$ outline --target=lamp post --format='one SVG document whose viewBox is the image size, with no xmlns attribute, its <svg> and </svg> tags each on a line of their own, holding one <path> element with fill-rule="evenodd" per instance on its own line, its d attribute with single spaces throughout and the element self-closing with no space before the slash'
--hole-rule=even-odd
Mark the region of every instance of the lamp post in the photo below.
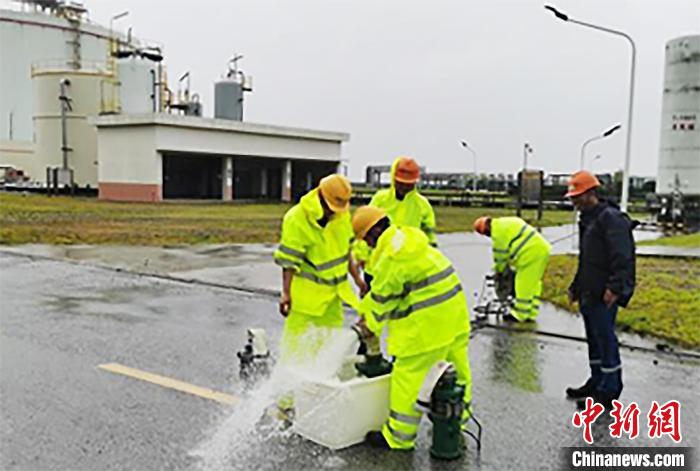
<svg viewBox="0 0 700 471">
<path fill-rule="evenodd" d="M 592 142 L 602 139 L 606 138 L 614 133 L 621 128 L 621 124 L 617 124 L 609 129 L 603 133 L 599 135 L 594 136 L 588 139 L 583 143 L 581 148 L 580 163 L 580 168 L 582 171 L 585 167 L 585 150 L 587 145 Z"/>
<path fill-rule="evenodd" d="M 593 172 L 593 165 L 596 161 L 601 159 L 602 157 L 603 156 L 599 154 L 597 155 L 591 159 L 590 166 L 590 170 L 592 174 Z"/>
<path fill-rule="evenodd" d="M 631 138 L 633 115 L 635 76 L 636 52 L 636 45 L 632 37 L 625 32 L 573 19 L 558 10 L 552 6 L 546 4 L 545 8 L 553 13 L 560 20 L 573 23 L 582 26 L 623 37 L 628 41 L 631 47 L 631 63 L 630 78 L 626 143 L 625 158 L 623 173 L 622 191 L 621 200 L 621 210 L 627 211 L 627 202 L 629 194 L 629 179 L 631 152 Z"/>
<path fill-rule="evenodd" d="M 113 22 L 117 20 L 127 16 L 129 13 L 129 11 L 124 11 L 111 17 L 110 22 L 110 37 L 112 36 L 113 32 Z"/>
<path fill-rule="evenodd" d="M 463 141 L 460 141 L 462 146 L 472 154 L 474 163 L 474 170 L 473 187 L 473 191 L 476 192 L 477 190 L 477 157 L 476 153 L 473 149 L 467 142 L 462 140 Z"/>
<path fill-rule="evenodd" d="M 528 155 L 532 153 L 533 149 L 528 142 L 524 143 L 523 152 L 523 170 L 527 170 L 527 163 Z"/>
</svg>

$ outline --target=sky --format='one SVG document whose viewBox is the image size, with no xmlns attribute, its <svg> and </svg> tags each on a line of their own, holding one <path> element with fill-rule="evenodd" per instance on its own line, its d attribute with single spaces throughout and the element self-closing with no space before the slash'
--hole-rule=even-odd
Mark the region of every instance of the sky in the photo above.
<svg viewBox="0 0 700 471">
<path fill-rule="evenodd" d="M 205 115 L 213 115 L 213 84 L 225 70 L 228 59 L 236 52 L 245 55 L 240 67 L 253 77 L 254 92 L 246 95 L 244 119 L 248 121 L 347 132 L 352 136 L 342 149 L 353 180 L 362 179 L 367 164 L 388 164 L 398 155 L 412 155 L 430 171 L 472 171 L 475 163 L 458 141 L 466 140 L 476 152 L 479 172 L 515 172 L 522 166 L 524 142 L 532 145 L 529 166 L 551 172 L 570 172 L 578 168 L 582 142 L 620 122 L 624 127 L 610 137 L 587 146 L 587 161 L 601 154 L 594 167 L 596 171 L 621 169 L 624 161 L 631 49 L 625 39 L 555 19 L 538 0 L 201 0 L 186 2 L 171 0 L 84 0 L 92 20 L 107 25 L 112 16 L 128 9 L 130 15 L 115 22 L 115 30 L 132 28 L 135 36 L 163 44 L 171 85 L 184 71 L 191 71 L 192 90 L 202 95 Z M 700 0 L 552 0 L 552 4 L 573 18 L 626 31 L 636 40 L 638 51 L 632 134 L 632 174 L 655 175 L 658 160 L 665 42 L 682 34 L 700 34 Z"/>
</svg>

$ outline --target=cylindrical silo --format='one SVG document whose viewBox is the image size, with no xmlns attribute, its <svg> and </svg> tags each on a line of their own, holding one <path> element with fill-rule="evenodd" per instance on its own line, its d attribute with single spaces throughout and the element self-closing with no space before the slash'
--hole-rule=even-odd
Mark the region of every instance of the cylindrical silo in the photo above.
<svg viewBox="0 0 700 471">
<path fill-rule="evenodd" d="M 656 188 L 656 193 L 660 195 L 680 194 L 684 197 L 700 197 L 700 35 L 678 37 L 669 41 L 666 46 L 665 75 L 663 94 L 660 152 Z"/>
<path fill-rule="evenodd" d="M 117 71 L 119 85 L 120 113 L 149 113 L 155 111 L 154 99 L 154 94 L 157 94 L 156 84 L 157 80 L 157 64 L 149 60 L 135 55 L 126 58 L 122 58 L 117 61 Z"/>
<path fill-rule="evenodd" d="M 214 94 L 215 104 L 214 116 L 215 118 L 241 121 L 243 116 L 243 85 L 236 76 L 232 76 L 223 78 L 216 82 Z"/>
<path fill-rule="evenodd" d="M 105 102 L 114 92 L 110 73 L 105 70 L 37 69 L 32 73 L 36 110 L 34 116 L 34 122 L 36 150 L 30 171 L 35 180 L 44 180 L 33 175 L 46 175 L 46 167 L 63 167 L 63 152 L 61 100 L 61 81 L 66 80 L 65 95 L 69 98 L 70 108 L 65 114 L 66 144 L 68 151 L 67 165 L 73 172 L 74 183 L 82 187 L 97 188 L 97 134 L 94 126 L 88 122 L 88 117 L 99 115 L 105 108 Z"/>
</svg>

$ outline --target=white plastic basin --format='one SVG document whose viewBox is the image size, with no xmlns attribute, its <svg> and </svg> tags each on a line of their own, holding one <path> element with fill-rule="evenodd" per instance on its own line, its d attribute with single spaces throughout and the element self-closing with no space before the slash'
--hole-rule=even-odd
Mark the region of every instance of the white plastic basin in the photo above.
<svg viewBox="0 0 700 471">
<path fill-rule="evenodd" d="M 381 429 L 389 414 L 389 397 L 390 375 L 372 378 L 357 377 L 344 381 L 337 380 L 313 381 L 304 382 L 294 392 L 295 415 L 293 428 L 296 432 L 307 439 L 334 450 L 345 448 L 362 442 L 367 432 Z"/>
</svg>

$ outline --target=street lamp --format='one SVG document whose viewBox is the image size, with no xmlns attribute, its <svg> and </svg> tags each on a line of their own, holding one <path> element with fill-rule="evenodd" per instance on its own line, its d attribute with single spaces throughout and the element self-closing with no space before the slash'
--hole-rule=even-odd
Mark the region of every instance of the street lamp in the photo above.
<svg viewBox="0 0 700 471">
<path fill-rule="evenodd" d="M 628 41 L 631 47 L 631 63 L 628 110 L 627 131 L 625 157 L 621 201 L 621 210 L 627 211 L 627 202 L 629 194 L 629 179 L 631 151 L 631 138 L 633 114 L 635 76 L 636 52 L 636 46 L 632 37 L 625 32 L 604 27 L 573 19 L 558 10 L 552 6 L 546 4 L 545 8 L 553 13 L 558 19 L 612 34 L 623 37 Z"/>
<path fill-rule="evenodd" d="M 530 144 L 526 142 L 525 144 L 524 142 L 523 155 L 523 170 L 527 170 L 527 161 L 528 155 L 532 153 L 533 151 L 532 145 L 531 147 Z"/>
<path fill-rule="evenodd" d="M 467 150 L 472 153 L 474 162 L 474 170 L 473 187 L 473 191 L 476 192 L 477 190 L 477 157 L 476 153 L 466 141 L 460 141 L 462 146 Z"/>
<path fill-rule="evenodd" d="M 596 161 L 601 159 L 602 157 L 603 156 L 599 154 L 597 155 L 591 159 L 590 166 L 591 173 L 593 173 L 593 165 Z"/>
<path fill-rule="evenodd" d="M 110 25 L 109 29 L 110 33 L 110 38 L 114 39 L 113 38 L 113 22 L 117 20 L 125 17 L 129 15 L 129 11 L 124 11 L 111 17 L 110 21 Z"/>
<path fill-rule="evenodd" d="M 611 135 L 621 128 L 621 124 L 617 124 L 609 129 L 603 133 L 599 135 L 594 136 L 588 139 L 583 143 L 581 148 L 580 163 L 580 168 L 582 171 L 585 167 L 585 149 L 588 144 L 597 140 L 603 139 Z"/>
</svg>

